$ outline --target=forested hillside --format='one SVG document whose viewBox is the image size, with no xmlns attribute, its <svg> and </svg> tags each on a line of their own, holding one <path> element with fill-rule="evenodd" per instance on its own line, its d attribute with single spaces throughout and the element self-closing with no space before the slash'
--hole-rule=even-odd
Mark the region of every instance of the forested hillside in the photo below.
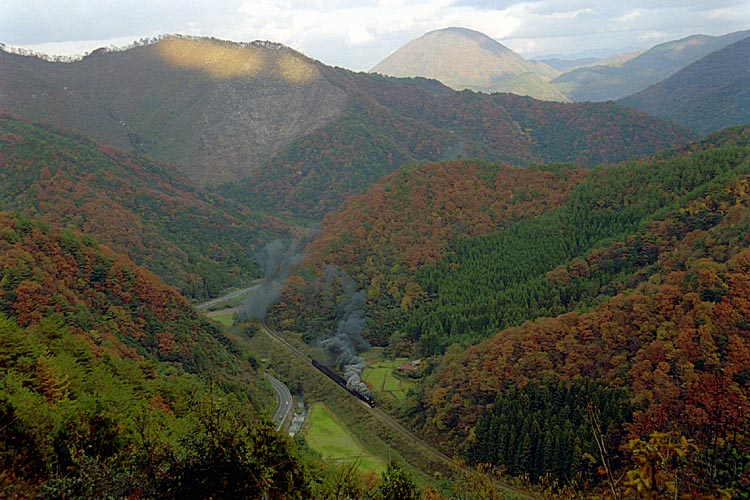
<svg viewBox="0 0 750 500">
<path fill-rule="evenodd" d="M 156 276 L 84 236 L 21 217 L 0 213 L 0 417 L 0 494 L 5 498 L 185 498 L 185 494 L 201 496 L 218 495 L 232 496 L 265 493 L 270 498 L 305 498 L 306 483 L 299 463 L 293 456 L 291 444 L 259 420 L 260 409 L 253 406 L 259 376 L 248 361 L 238 355 L 237 345 L 216 326 L 201 318 L 175 290 L 163 284 Z M 265 478 L 263 483 L 255 481 L 261 472 Z"/>
<path fill-rule="evenodd" d="M 454 272 L 432 291 L 436 300 L 425 309 L 434 313 L 436 340 L 453 333 L 436 319 L 449 319 L 447 293 L 450 289 L 456 304 L 465 303 L 454 315 L 487 321 L 487 333 L 542 316 L 555 316 L 507 328 L 462 354 L 450 349 L 411 414 L 427 435 L 451 449 L 462 447 L 470 461 L 491 463 L 534 478 L 549 473 L 561 480 L 607 482 L 607 475 L 597 477 L 596 467 L 627 475 L 618 488 L 697 498 L 717 498 L 721 489 L 743 499 L 749 490 L 750 437 L 747 433 L 750 360 L 750 310 L 747 305 L 750 263 L 750 130 L 732 129 L 686 152 L 670 154 L 665 158 L 595 172 L 573 192 L 568 205 L 572 209 L 585 194 L 593 211 L 568 213 L 578 219 L 575 231 L 558 232 L 552 224 L 542 233 L 525 233 L 529 239 L 547 254 L 545 266 L 531 254 L 488 268 L 505 250 L 503 233 L 464 243 L 454 259 L 444 262 Z M 464 278 L 487 293 L 463 299 Z M 459 324 L 459 334 L 481 330 L 483 323 Z M 673 454 L 675 460 L 653 463 L 650 456 Z M 604 461 L 597 445 L 598 433 L 609 451 Z M 497 303 L 510 289 L 515 301 Z M 660 182 L 647 182 L 652 175 L 659 175 Z"/>
<path fill-rule="evenodd" d="M 261 42 L 245 44 L 175 36 L 149 42 L 118 51 L 98 50 L 78 61 L 67 63 L 49 62 L 38 58 L 0 52 L 0 108 L 19 116 L 83 132 L 99 142 L 148 154 L 178 166 L 185 175 L 197 184 L 213 184 L 244 177 L 249 171 L 261 167 L 267 158 L 296 138 L 307 134 L 338 116 L 346 105 L 346 95 L 320 75 L 321 65 L 284 46 Z"/>
<path fill-rule="evenodd" d="M 348 277 L 366 290 L 368 318 L 366 336 L 377 344 L 387 343 L 389 338 L 427 297 L 417 278 L 420 269 L 438 263 L 463 239 L 491 233 L 520 220 L 537 217 L 547 210 L 560 206 L 576 184 L 586 176 L 586 171 L 567 165 L 540 167 L 527 169 L 470 160 L 405 167 L 381 180 L 364 194 L 353 198 L 338 213 L 327 215 L 323 222 L 321 235 L 307 247 L 305 260 L 299 273 L 290 280 L 281 304 L 275 309 L 271 319 L 288 328 L 291 324 L 308 339 L 324 337 L 336 326 L 336 291 L 342 285 L 326 279 L 326 265 L 342 268 Z"/>
<path fill-rule="evenodd" d="M 740 167 L 749 155 L 748 149 L 729 145 L 676 156 L 667 160 L 639 161 L 593 171 L 583 183 L 579 184 L 563 207 L 534 219 L 525 220 L 502 231 L 479 238 L 460 242 L 455 252 L 435 266 L 421 270 L 419 283 L 431 298 L 409 318 L 405 331 L 409 338 L 420 341 L 429 353 L 435 348 L 433 343 L 439 339 L 445 345 L 459 339 L 445 340 L 452 335 L 483 337 L 496 331 L 537 317 L 555 315 L 577 308 L 588 307 L 646 278 L 649 267 L 657 256 L 652 240 L 641 232 L 659 211 L 677 209 L 687 195 L 697 189 L 704 189 L 707 183 Z"/>
<path fill-rule="evenodd" d="M 94 143 L 82 136 L 14 119 L 6 115 L 0 115 L 0 210 L 15 210 L 47 222 L 84 232 L 150 269 L 189 297 L 213 296 L 226 287 L 248 282 L 259 274 L 259 270 L 253 258 L 255 248 L 261 238 L 278 235 L 286 229 L 281 222 L 200 192 L 188 181 L 169 166 Z"/>
<path fill-rule="evenodd" d="M 328 393 L 337 390 L 352 432 L 371 432 L 372 420 L 388 429 L 369 452 L 387 454 L 406 443 L 425 448 L 442 466 L 455 464 L 397 425 L 396 417 L 448 455 L 561 498 L 750 500 L 750 125 L 727 129 L 699 140 L 686 128 L 616 103 L 551 103 L 514 95 L 454 91 L 434 80 L 393 78 L 329 67 L 272 42 L 240 43 L 176 36 L 136 44 L 125 50 L 100 50 L 76 62 L 56 62 L 0 51 L 0 498 L 322 498 L 417 499 L 419 490 L 399 464 L 390 463 L 380 477 L 328 463 L 299 436 L 294 443 L 265 422 L 263 370 L 283 372 L 310 404 L 328 404 Z M 324 350 L 373 393 L 378 408 L 368 410 L 339 387 L 298 382 L 315 370 L 244 319 L 226 330 L 199 314 L 189 301 L 252 283 L 264 271 L 268 279 L 245 298 L 246 310 L 285 287 L 266 322 L 298 347 Z M 460 466 L 425 488 L 423 499 L 495 498 L 495 483 Z M 628 66 L 648 72 L 655 60 L 666 70 L 718 40 L 695 37 L 661 47 Z M 293 232 L 311 234 L 320 231 L 301 256 L 268 241 Z"/>
<path fill-rule="evenodd" d="M 703 189 L 710 180 L 740 166 L 748 154 L 745 148 L 730 144 L 744 137 L 741 129 L 714 136 L 710 140 L 651 158 L 587 172 L 563 166 L 517 170 L 473 162 L 438 164 L 402 170 L 370 189 L 367 194 L 352 200 L 342 211 L 325 219 L 321 236 L 310 246 L 306 266 L 292 281 L 277 311 L 280 324 L 313 337 L 329 329 L 336 318 L 336 292 L 325 272 L 326 266 L 337 266 L 369 295 L 366 307 L 369 318 L 367 335 L 378 344 L 388 343 L 390 337 L 416 344 L 424 355 L 440 353 L 451 343 L 471 343 L 504 328 L 538 317 L 561 314 L 572 309 L 589 307 L 644 280 L 656 256 L 652 242 L 640 232 L 660 211 L 673 210 L 692 190 Z"/>
<path fill-rule="evenodd" d="M 434 81 L 389 78 L 325 66 L 281 45 L 261 42 L 238 44 L 210 39 L 170 37 L 121 51 L 97 51 L 79 61 L 64 63 L 0 52 L 0 107 L 17 115 L 85 132 L 97 140 L 169 161 L 199 185 L 221 186 L 222 193 L 247 205 L 294 217 L 317 219 L 405 163 L 480 157 L 486 160 L 525 164 L 536 162 L 576 162 L 585 167 L 619 161 L 686 142 L 691 136 L 688 131 L 647 115 L 610 104 L 565 106 L 521 100 L 509 95 L 456 92 Z M 514 107 L 524 108 L 516 117 Z"/>
<path fill-rule="evenodd" d="M 690 65 L 668 78 L 638 93 L 619 100 L 620 103 L 660 117 L 674 121 L 703 134 L 707 134 L 729 126 L 741 125 L 750 123 L 750 67 L 747 63 L 750 58 L 750 37 L 712 53 Z"/>
<path fill-rule="evenodd" d="M 525 171 L 474 162 L 445 163 L 403 169 L 348 203 L 339 213 L 329 216 L 300 273 L 289 280 L 289 287 L 273 315 L 281 326 L 312 342 L 329 332 L 340 316 L 342 291 L 353 282 L 367 294 L 365 336 L 392 352 L 432 359 L 435 371 L 404 411 L 424 433 L 450 453 L 460 449 L 474 464 L 487 462 L 533 481 L 546 474 L 565 485 L 574 479 L 580 488 L 607 484 L 606 470 L 629 478 L 619 483 L 620 491 L 650 488 L 693 495 L 717 495 L 720 487 L 747 492 L 750 460 L 750 436 L 745 434 L 750 359 L 747 355 L 750 317 L 746 306 L 750 233 L 750 129 L 735 127 L 698 142 L 645 159 L 587 172 L 563 166 L 535 168 Z M 679 453 L 681 461 L 658 466 L 655 479 L 645 478 L 650 453 Z M 610 451 L 603 460 L 597 440 Z M 463 348 L 490 337 L 464 353 Z"/>
<path fill-rule="evenodd" d="M 267 168 L 252 173 L 247 180 L 222 188 L 223 193 L 246 203 L 303 217 L 319 217 L 336 208 L 346 199 L 405 163 L 471 158 L 525 165 L 536 162 L 574 162 L 584 167 L 620 161 L 688 141 L 690 133 L 664 122 L 654 122 L 652 117 L 611 103 L 593 104 L 568 104 L 544 102 L 508 94 L 482 94 L 469 91 L 449 92 L 427 80 L 404 80 L 364 74 L 344 74 L 340 82 L 357 89 L 351 109 L 339 120 L 294 143 L 271 160 Z"/>
</svg>

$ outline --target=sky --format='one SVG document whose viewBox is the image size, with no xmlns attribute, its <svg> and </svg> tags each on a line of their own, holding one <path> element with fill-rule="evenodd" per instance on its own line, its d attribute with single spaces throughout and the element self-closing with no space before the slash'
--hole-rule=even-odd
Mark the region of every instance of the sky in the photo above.
<svg viewBox="0 0 750 500">
<path fill-rule="evenodd" d="M 10 47 L 25 48 L 51 55 L 80 55 L 104 46 L 126 46 L 134 41 L 166 34 L 209 36 L 236 41 L 268 40 L 284 44 L 327 64 L 357 70 L 368 70 L 401 46 L 429 31 L 449 27 L 463 27 L 480 31 L 529 58 L 553 55 L 569 58 L 606 55 L 641 49 L 694 34 L 719 35 L 750 28 L 750 0 L 525 0 L 368 0 L 362 1 L 320 0 L 0 0 L 0 42 Z"/>
</svg>

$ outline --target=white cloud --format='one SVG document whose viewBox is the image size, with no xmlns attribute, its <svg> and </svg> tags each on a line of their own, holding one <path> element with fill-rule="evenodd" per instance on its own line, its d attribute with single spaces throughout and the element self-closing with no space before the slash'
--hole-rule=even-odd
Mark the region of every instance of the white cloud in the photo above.
<svg viewBox="0 0 750 500">
<path fill-rule="evenodd" d="M 627 23 L 636 19 L 640 17 L 644 12 L 640 9 L 635 9 L 625 14 L 615 18 L 614 21 L 616 23 Z"/>
<path fill-rule="evenodd" d="M 250 16 L 265 17 L 278 17 L 283 15 L 284 11 L 280 2 L 249 2 L 241 5 L 238 10 L 239 12 Z"/>
<path fill-rule="evenodd" d="M 717 21 L 731 21 L 744 17 L 746 21 L 750 16 L 750 2 L 744 2 L 739 8 L 736 6 L 724 8 L 718 8 L 712 9 L 705 13 L 705 14 L 709 19 Z"/>
<path fill-rule="evenodd" d="M 92 50 L 91 45 L 127 44 L 136 39 L 167 33 L 184 33 L 247 41 L 263 39 L 284 43 L 324 62 L 359 69 L 368 69 L 409 40 L 435 29 L 457 26 L 478 30 L 528 56 L 549 53 L 580 52 L 596 48 L 631 49 L 699 33 L 717 35 L 750 27 L 750 2 L 746 0 L 365 0 L 354 2 L 347 0 L 0 0 L 0 37 L 0 41 L 10 45 L 53 49 L 57 46 L 69 53 L 74 46 L 85 46 L 86 51 Z"/>
<path fill-rule="evenodd" d="M 348 31 L 346 37 L 346 43 L 349 45 L 361 45 L 369 43 L 375 41 L 375 39 L 368 31 L 364 26 L 359 25 L 357 26 L 351 26 Z"/>
</svg>

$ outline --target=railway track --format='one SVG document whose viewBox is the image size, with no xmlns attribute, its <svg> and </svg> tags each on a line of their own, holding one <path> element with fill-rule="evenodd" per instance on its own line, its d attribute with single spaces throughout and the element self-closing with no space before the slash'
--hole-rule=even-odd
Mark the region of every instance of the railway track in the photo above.
<svg viewBox="0 0 750 500">
<path fill-rule="evenodd" d="M 408 429 L 393 417 L 376 406 L 372 407 L 362 402 L 362 407 L 392 431 L 398 433 L 413 447 L 418 447 L 423 454 L 440 463 L 452 470 L 459 470 L 471 474 L 478 474 L 475 470 L 468 467 L 464 464 L 455 460 L 438 450 Z M 281 337 L 263 322 L 260 322 L 261 328 L 267 336 L 306 363 L 312 365 L 312 361 L 310 357 Z M 487 477 L 497 488 L 512 494 L 520 499 L 537 500 L 542 499 L 527 491 L 494 479 Z M 350 393 L 346 389 L 337 384 L 335 385 L 348 394 Z"/>
</svg>

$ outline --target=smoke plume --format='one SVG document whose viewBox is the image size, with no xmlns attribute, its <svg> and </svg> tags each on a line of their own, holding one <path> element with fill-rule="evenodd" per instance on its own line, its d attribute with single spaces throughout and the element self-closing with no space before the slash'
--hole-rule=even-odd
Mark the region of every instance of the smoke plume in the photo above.
<svg viewBox="0 0 750 500">
<path fill-rule="evenodd" d="M 365 367 L 365 360 L 356 354 L 369 349 L 370 345 L 361 335 L 363 329 L 365 325 L 365 316 L 364 312 L 365 296 L 364 290 L 356 291 L 353 283 L 337 269 L 329 266 L 326 270 L 326 278 L 328 285 L 336 276 L 340 276 L 344 291 L 342 295 L 342 318 L 339 322 L 336 333 L 331 337 L 320 342 L 321 346 L 325 348 L 337 365 L 343 367 L 347 387 L 366 396 L 370 396 L 370 391 L 366 384 L 361 381 L 361 374 Z"/>
<path fill-rule="evenodd" d="M 265 275 L 264 283 L 251 288 L 240 306 L 239 320 L 256 319 L 265 319 L 268 308 L 280 298 L 282 292 L 290 271 L 301 263 L 303 255 L 301 250 L 303 246 L 302 242 L 298 240 L 292 240 L 287 243 L 278 239 L 270 242 L 255 254 L 255 258 Z"/>
</svg>

